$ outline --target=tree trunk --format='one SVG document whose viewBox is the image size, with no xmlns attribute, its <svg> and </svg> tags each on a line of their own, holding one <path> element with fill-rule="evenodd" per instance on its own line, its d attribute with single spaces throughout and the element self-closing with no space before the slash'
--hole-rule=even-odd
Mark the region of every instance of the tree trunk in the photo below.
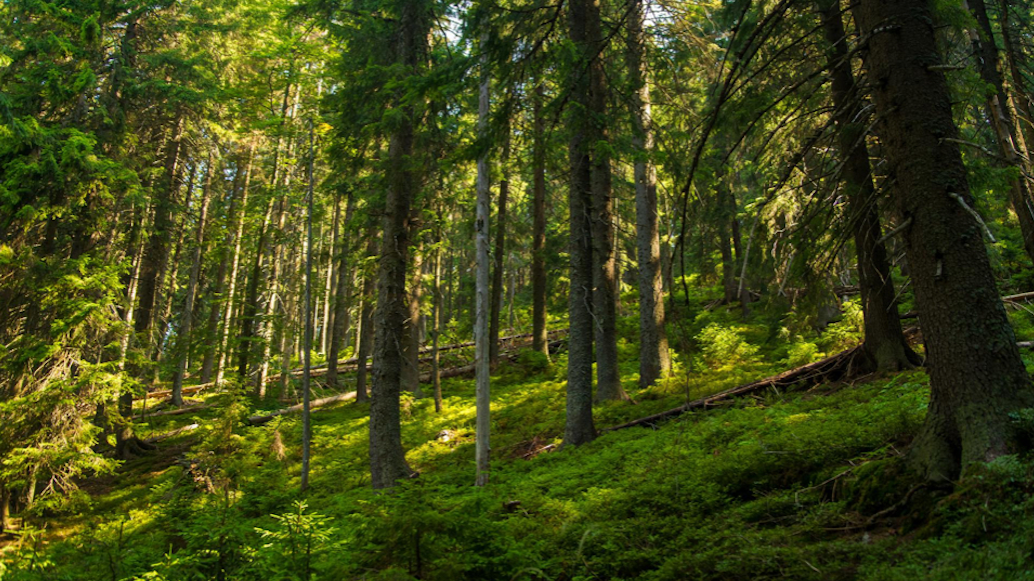
<svg viewBox="0 0 1034 581">
<path fill-rule="evenodd" d="M 503 290 L 505 245 L 506 215 L 509 190 L 508 165 L 510 150 L 509 124 L 507 122 L 506 133 L 503 138 L 502 154 L 500 160 L 500 168 L 502 175 L 499 186 L 499 196 L 496 216 L 494 257 L 492 274 L 489 323 L 489 357 L 490 365 L 494 367 L 498 363 L 500 324 Z"/>
<path fill-rule="evenodd" d="M 862 33 L 870 37 L 867 63 L 878 116 L 882 119 L 881 136 L 900 215 L 911 224 L 902 232 L 926 347 L 931 396 L 927 419 L 910 452 L 909 461 L 930 480 L 955 479 L 965 465 L 1022 450 L 1021 433 L 1008 414 L 1034 403 L 1034 395 L 993 277 L 980 225 L 974 216 L 966 171 L 957 144 L 944 139 L 956 137 L 949 92 L 937 50 L 933 17 L 928 0 L 901 3 L 894 0 L 863 0 L 855 10 Z"/>
<path fill-rule="evenodd" d="M 533 150 L 533 239 L 532 260 L 533 326 L 533 350 L 549 356 L 547 331 L 547 283 L 545 261 L 545 245 L 546 219 L 545 215 L 546 197 L 545 172 L 545 122 L 542 110 L 542 103 L 544 96 L 543 84 L 539 83 L 535 88 L 533 111 L 534 121 Z"/>
<path fill-rule="evenodd" d="M 326 384 L 332 389 L 337 387 L 337 361 L 341 345 L 348 333 L 349 283 L 352 274 L 348 265 L 348 244 L 342 240 L 340 247 L 335 249 L 338 253 L 337 282 L 336 289 L 332 299 L 333 305 L 332 315 L 333 321 L 328 352 L 328 369 L 326 377 Z M 346 204 L 345 227 L 346 231 L 351 223 L 355 206 L 355 196 L 349 191 Z"/>
<path fill-rule="evenodd" d="M 1031 95 L 1027 81 L 1022 71 L 1030 69 L 1023 48 L 1017 45 L 1017 30 L 1013 27 L 1010 0 L 999 0 L 1001 27 L 1006 58 L 1011 77 L 1011 86 L 1017 111 L 1016 128 L 1017 146 L 1023 136 L 1024 146 L 1019 147 L 1021 156 L 1030 156 L 1027 150 L 1034 141 L 1034 112 L 1032 112 Z"/>
<path fill-rule="evenodd" d="M 357 402 L 363 402 L 368 399 L 367 378 L 367 359 L 374 341 L 373 312 L 373 296 L 376 289 L 375 279 L 370 269 L 366 268 L 363 273 L 362 306 L 360 317 L 360 326 L 361 332 L 358 342 L 357 360 L 358 358 L 356 397 Z M 377 248 L 375 232 L 371 231 L 368 235 L 366 255 L 370 257 L 376 256 Z"/>
<path fill-rule="evenodd" d="M 583 72 L 587 60 L 595 55 L 595 44 L 589 42 L 586 32 L 586 21 L 590 16 L 591 0 L 571 0 L 568 12 L 569 36 L 580 57 L 571 63 L 570 78 L 571 101 L 577 106 L 568 110 L 570 173 L 570 187 L 568 197 L 570 221 L 570 239 L 569 344 L 564 445 L 582 445 L 596 438 L 592 415 L 592 372 L 594 324 L 591 304 L 593 281 L 593 250 L 590 214 L 592 203 L 592 177 L 590 151 L 594 136 L 590 113 L 590 81 Z"/>
<path fill-rule="evenodd" d="M 154 213 L 151 232 L 147 239 L 141 263 L 137 288 L 138 304 L 134 311 L 133 329 L 137 340 L 145 342 L 141 346 L 146 354 L 150 351 L 157 290 L 160 275 L 164 268 L 164 261 L 168 255 L 168 239 L 173 227 L 173 211 L 176 180 L 180 159 L 181 140 L 184 122 L 182 118 L 178 118 L 172 130 L 172 137 L 168 140 L 163 169 L 163 179 L 156 189 L 157 197 L 154 203 Z M 119 427 L 116 432 L 116 456 L 124 459 L 134 455 L 144 448 L 143 442 L 134 436 L 129 419 L 132 415 L 133 393 L 127 390 L 120 394 L 118 407 L 121 418 Z M 145 370 L 135 366 L 130 373 L 140 379 Z"/>
<path fill-rule="evenodd" d="M 832 74 L 832 93 L 838 137 L 839 152 L 843 166 L 843 186 L 848 198 L 853 235 L 856 248 L 859 286 L 863 309 L 864 337 L 862 352 L 865 363 L 858 371 L 895 372 L 910 368 L 919 363 L 919 359 L 909 346 L 904 336 L 895 299 L 896 295 L 886 250 L 880 239 L 882 235 L 865 134 L 865 119 L 861 118 L 863 102 L 858 96 L 838 0 L 820 0 L 819 9 L 829 49 L 830 62 L 834 63 Z"/>
<path fill-rule="evenodd" d="M 176 365 L 171 397 L 173 405 L 177 407 L 183 407 L 182 390 L 191 343 L 194 311 L 194 305 L 204 247 L 204 233 L 207 223 L 208 210 L 211 197 L 213 155 L 210 152 L 207 160 L 195 235 L 195 243 L 188 280 L 185 299 L 180 318 L 176 349 Z"/>
<path fill-rule="evenodd" d="M 13 525 L 10 516 L 10 490 L 4 486 L 0 488 L 0 534 L 13 529 Z"/>
<path fill-rule="evenodd" d="M 439 343 L 441 330 L 442 293 L 441 285 L 442 241 L 441 231 L 442 227 L 442 218 L 440 209 L 437 216 L 437 222 L 435 230 L 435 247 L 434 270 L 433 297 L 432 311 L 433 325 L 432 354 L 432 379 L 435 410 L 438 414 L 442 411 L 442 400 Z"/>
<path fill-rule="evenodd" d="M 590 223 L 594 269 L 593 309 L 597 368 L 597 388 L 595 399 L 597 403 L 609 400 L 628 400 L 627 395 L 621 385 L 618 364 L 617 337 L 617 314 L 618 286 L 615 251 L 615 232 L 613 215 L 612 181 L 609 148 L 609 132 L 606 125 L 608 88 L 602 60 L 603 39 L 601 29 L 600 6 L 595 0 L 584 3 L 586 10 L 584 24 L 586 40 L 592 51 L 588 53 L 588 94 L 590 139 L 585 143 L 590 152 L 591 196 Z"/>
<path fill-rule="evenodd" d="M 1015 128 L 1004 87 L 1003 79 L 999 67 L 999 55 L 984 0 L 964 0 L 977 22 L 977 30 L 970 33 L 975 56 L 976 54 L 980 78 L 992 89 L 988 93 L 985 105 L 995 133 L 1001 159 L 998 163 L 1003 167 L 1013 167 L 1025 169 L 1016 147 Z M 1025 250 L 1029 257 L 1034 261 L 1034 205 L 1027 180 L 1022 175 L 1010 179 L 1009 190 L 1009 200 L 1017 216 Z"/>
<path fill-rule="evenodd" d="M 372 396 L 369 421 L 371 480 L 374 489 L 392 488 L 399 479 L 410 477 L 412 472 L 406 461 L 401 440 L 400 412 L 401 370 L 404 364 L 401 351 L 407 314 L 406 267 L 409 260 L 411 206 L 420 188 L 420 177 L 412 160 L 415 150 L 417 112 L 411 104 L 403 104 L 400 94 L 394 106 L 403 108 L 395 124 L 388 149 L 387 192 L 383 228 L 383 241 L 378 273 L 378 296 L 374 353 L 374 388 Z M 426 2 L 414 0 L 401 3 L 399 16 L 395 24 L 396 59 L 399 64 L 415 72 L 426 63 L 426 45 L 430 19 L 430 9 Z"/>
<path fill-rule="evenodd" d="M 645 13 L 643 0 L 633 0 L 629 16 L 629 33 L 627 57 L 630 78 L 633 86 L 631 117 L 633 121 L 632 145 L 635 150 L 634 175 L 636 198 L 636 236 L 639 297 L 640 367 L 639 387 L 646 388 L 671 371 L 671 364 L 665 327 L 664 292 L 657 201 L 656 170 L 650 158 L 653 148 L 652 106 L 645 59 L 646 41 L 644 30 Z"/>
<path fill-rule="evenodd" d="M 402 390 L 412 392 L 417 399 L 424 397 L 422 391 L 419 380 L 419 366 L 421 307 L 423 283 L 423 266 L 422 245 L 420 239 L 420 227 L 418 215 L 414 214 L 410 220 L 410 237 L 412 249 L 410 263 L 410 276 L 407 292 L 407 315 L 405 323 L 403 339 L 403 367 L 401 371 Z"/>
<path fill-rule="evenodd" d="M 476 238 L 476 322 L 474 328 L 476 388 L 476 486 L 483 486 L 489 482 L 490 426 L 490 380 L 491 340 L 489 319 L 491 307 L 489 294 L 490 176 L 489 158 L 491 149 L 488 145 L 489 133 L 488 128 L 490 113 L 490 78 L 487 52 L 482 52 L 481 60 L 478 119 L 478 136 L 482 142 L 482 151 L 477 160 L 477 189 L 475 234 Z M 482 35 L 481 47 L 486 47 L 488 36 L 487 32 Z"/>
<path fill-rule="evenodd" d="M 321 351 L 326 354 L 330 353 L 333 330 L 333 319 L 335 311 L 332 307 L 332 294 L 337 287 L 334 282 L 340 280 L 341 269 L 335 269 L 335 255 L 348 245 L 340 238 L 340 219 L 341 201 L 340 196 L 335 196 L 333 221 L 332 226 L 332 235 L 329 256 L 327 263 L 327 273 L 324 296 L 322 324 L 320 332 Z"/>
<path fill-rule="evenodd" d="M 313 339 L 312 300 L 312 256 L 313 234 L 312 228 L 313 214 L 313 196 L 314 178 L 313 174 L 314 158 L 314 140 L 313 121 L 309 118 L 309 141 L 308 182 L 306 201 L 305 279 L 304 296 L 304 332 L 302 389 L 303 397 L 303 424 L 301 474 L 300 488 L 303 493 L 307 490 L 309 482 L 311 431 L 310 389 L 311 355 Z"/>
</svg>

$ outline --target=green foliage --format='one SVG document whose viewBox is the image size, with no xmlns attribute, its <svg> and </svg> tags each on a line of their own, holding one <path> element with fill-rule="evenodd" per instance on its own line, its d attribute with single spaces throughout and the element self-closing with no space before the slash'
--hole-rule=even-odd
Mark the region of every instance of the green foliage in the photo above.
<svg viewBox="0 0 1034 581">
<path fill-rule="evenodd" d="M 724 327 L 717 323 L 712 323 L 704 328 L 696 338 L 702 352 L 704 363 L 715 370 L 727 370 L 758 361 L 756 357 L 758 350 L 757 346 L 747 343 L 737 329 Z"/>
</svg>

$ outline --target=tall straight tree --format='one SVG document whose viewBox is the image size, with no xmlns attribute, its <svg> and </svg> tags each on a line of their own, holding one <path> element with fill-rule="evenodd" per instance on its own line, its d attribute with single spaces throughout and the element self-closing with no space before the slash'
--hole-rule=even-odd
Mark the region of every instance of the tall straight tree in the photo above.
<svg viewBox="0 0 1034 581">
<path fill-rule="evenodd" d="M 595 402 L 629 399 L 621 385 L 618 364 L 617 335 L 617 305 L 619 290 L 617 271 L 615 233 L 607 108 L 609 88 L 602 58 L 606 42 L 603 36 L 599 0 L 593 0 L 585 3 L 583 22 L 585 42 L 589 50 L 583 57 L 588 80 L 587 119 L 590 138 L 583 144 L 590 152 L 590 186 L 591 190 L 590 221 L 593 267 L 593 313 L 596 349 L 597 379 Z"/>
<path fill-rule="evenodd" d="M 489 313 L 491 309 L 489 302 L 489 230 L 490 208 L 489 127 L 490 105 L 490 85 L 489 60 L 487 54 L 488 32 L 481 37 L 482 55 L 480 65 L 480 78 L 478 104 L 478 135 L 481 149 L 477 160 L 476 209 L 475 233 L 476 239 L 475 328 L 476 420 L 476 486 L 483 486 L 488 483 L 489 476 L 490 398 L 490 344 Z"/>
<path fill-rule="evenodd" d="M 314 209 L 313 199 L 314 187 L 314 165 L 315 157 L 313 120 L 309 118 L 309 156 L 307 172 L 305 254 L 304 321 L 303 367 L 302 384 L 303 404 L 302 459 L 300 488 L 302 492 L 308 489 L 309 480 L 311 436 L 310 391 L 311 369 L 311 355 L 313 339 L 312 278 L 312 254 L 313 236 L 312 225 Z"/>
<path fill-rule="evenodd" d="M 545 135 L 545 121 L 542 109 L 544 94 L 544 89 L 541 82 L 535 86 L 533 101 L 533 193 L 532 201 L 533 229 L 532 261 L 533 327 L 533 349 L 549 356 L 547 322 L 547 284 L 545 260 L 546 222 L 546 194 L 545 171 L 546 156 Z"/>
<path fill-rule="evenodd" d="M 395 115 L 388 151 L 386 170 L 387 193 L 383 223 L 383 239 L 378 271 L 378 295 L 374 352 L 374 389 L 372 393 L 369 424 L 370 444 L 371 484 L 376 489 L 391 488 L 401 479 L 408 477 L 412 472 L 406 461 L 401 439 L 400 410 L 401 368 L 404 363 L 401 350 L 407 313 L 406 268 L 409 261 L 412 206 L 421 186 L 421 177 L 411 158 L 416 152 L 416 129 L 422 108 L 399 88 L 392 105 Z M 393 36 L 392 56 L 399 69 L 416 76 L 427 61 L 427 41 L 432 19 L 431 8 L 427 0 L 396 0 L 394 7 L 398 14 L 392 23 Z"/>
<path fill-rule="evenodd" d="M 507 119 L 504 129 L 502 152 L 499 163 L 502 176 L 499 185 L 498 203 L 496 211 L 495 243 L 493 260 L 490 303 L 491 309 L 489 321 L 490 327 L 489 333 L 490 363 L 493 367 L 498 363 L 499 349 L 500 322 L 503 296 L 504 260 L 506 241 L 506 227 L 509 186 L 508 165 L 511 145 L 510 138 L 510 127 Z"/>
<path fill-rule="evenodd" d="M 1024 438 L 1010 413 L 1034 405 L 1034 393 L 996 287 L 983 238 L 982 226 L 974 210 L 965 167 L 955 138 L 958 133 L 952 116 L 951 99 L 935 41 L 935 22 L 929 1 L 862 0 L 854 10 L 862 33 L 869 38 L 866 64 L 874 91 L 875 108 L 882 125 L 880 133 L 900 215 L 909 222 L 903 236 L 925 342 L 931 394 L 926 421 L 911 450 L 910 461 L 930 480 L 952 480 L 969 463 L 989 460 L 1024 449 Z"/>
<path fill-rule="evenodd" d="M 862 351 L 867 369 L 885 372 L 907 369 L 920 362 L 918 357 L 909 346 L 904 336 L 896 303 L 896 295 L 886 248 L 881 240 L 882 235 L 865 134 L 864 105 L 851 69 L 850 55 L 838 0 L 820 0 L 819 8 L 832 66 L 832 93 L 842 170 L 842 182 L 849 202 L 853 237 L 855 244 L 864 323 L 864 338 Z"/>
<path fill-rule="evenodd" d="M 568 112 L 570 183 L 568 196 L 570 221 L 569 238 L 570 273 L 569 310 L 569 340 L 564 445 L 580 445 L 591 441 L 596 437 L 592 414 L 592 375 L 594 327 L 591 302 L 593 282 L 593 250 L 590 212 L 592 203 L 592 178 L 590 148 L 595 136 L 590 111 L 590 61 L 595 59 L 595 46 L 589 42 L 585 27 L 594 0 L 570 0 L 567 18 L 569 37 L 576 49 L 576 57 L 570 65 L 569 76 L 571 99 L 574 105 Z"/>
<path fill-rule="evenodd" d="M 645 13 L 643 0 L 632 0 L 628 19 L 628 38 L 627 59 L 632 89 L 631 109 L 632 125 L 632 143 L 635 150 L 634 172 L 636 205 L 636 233 L 639 298 L 639 328 L 640 338 L 639 385 L 643 388 L 650 386 L 670 371 L 671 365 L 665 323 L 657 199 L 656 171 L 651 159 L 654 142 L 650 90 L 647 78 L 646 59 Z"/>
<path fill-rule="evenodd" d="M 326 382 L 329 387 L 336 388 L 338 372 L 337 365 L 338 353 L 344 341 L 348 331 L 349 283 L 352 274 L 348 265 L 348 254 L 349 246 L 346 241 L 347 237 L 342 237 L 337 251 L 337 284 L 331 301 L 333 305 L 331 320 L 330 338 L 327 356 L 327 367 Z M 355 208 L 355 197 L 350 190 L 347 196 L 345 218 L 345 233 L 350 227 Z"/>
</svg>

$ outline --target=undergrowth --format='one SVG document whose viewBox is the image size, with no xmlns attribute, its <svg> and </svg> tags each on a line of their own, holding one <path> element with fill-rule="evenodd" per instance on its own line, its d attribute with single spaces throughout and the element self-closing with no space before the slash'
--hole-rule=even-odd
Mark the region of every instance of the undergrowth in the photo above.
<svg viewBox="0 0 1034 581">
<path fill-rule="evenodd" d="M 277 404 L 211 395 L 217 406 L 190 414 L 153 419 L 139 430 L 161 432 L 197 421 L 201 427 L 163 442 L 160 454 L 128 463 L 117 476 L 85 483 L 90 499 L 73 515 L 52 512 L 26 515 L 21 531 L 3 547 L 2 580 L 285 580 L 334 579 L 423 580 L 752 579 L 1030 579 L 1034 534 L 1034 461 L 1012 456 L 975 468 L 953 492 L 927 490 L 912 480 L 901 457 L 924 418 L 928 392 L 925 373 L 915 371 L 854 384 L 821 385 L 789 393 L 768 392 L 727 402 L 715 409 L 687 414 L 655 427 L 602 432 L 597 441 L 579 448 L 556 449 L 563 426 L 565 353 L 547 360 L 531 353 L 499 366 L 493 377 L 492 466 L 490 486 L 473 487 L 474 380 L 447 379 L 443 413 L 436 414 L 430 399 L 404 400 L 403 439 L 409 462 L 421 475 L 384 495 L 369 490 L 367 404 L 351 403 L 313 413 L 312 491 L 299 495 L 300 420 L 291 415 L 254 429 L 241 421 L 248 413 Z M 686 306 L 689 323 L 672 336 L 691 344 L 679 355 L 673 377 L 646 391 L 637 390 L 634 333 L 621 342 L 623 382 L 636 404 L 606 404 L 595 411 L 599 429 L 675 406 L 683 401 L 821 357 L 856 330 L 841 322 L 835 340 L 789 328 L 785 317 L 762 315 L 744 322 L 733 309 L 705 310 Z"/>
</svg>

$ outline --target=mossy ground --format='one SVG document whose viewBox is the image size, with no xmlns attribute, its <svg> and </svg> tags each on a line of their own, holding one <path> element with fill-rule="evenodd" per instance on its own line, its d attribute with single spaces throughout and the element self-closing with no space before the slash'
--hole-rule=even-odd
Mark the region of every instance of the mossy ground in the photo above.
<svg viewBox="0 0 1034 581">
<path fill-rule="evenodd" d="M 388 495 L 371 492 L 367 465 L 367 405 L 352 402 L 313 413 L 312 490 L 299 495 L 300 420 L 290 416 L 253 429 L 240 420 L 257 409 L 278 405 L 222 395 L 208 396 L 219 408 L 155 419 L 139 430 L 158 433 L 198 421 L 202 427 L 162 442 L 159 454 L 126 464 L 117 475 L 90 481 L 69 514 L 29 515 L 22 533 L 5 541 L 1 579 L 167 579 L 426 579 L 431 580 L 722 579 L 1034 579 L 1034 461 L 1013 456 L 973 470 L 952 492 L 919 488 L 900 458 L 924 418 L 928 391 L 925 373 L 917 371 L 850 384 L 824 384 L 789 393 L 761 393 L 651 427 L 604 432 L 593 444 L 556 450 L 563 424 L 565 355 L 559 354 L 550 365 L 531 355 L 500 365 L 493 376 L 492 469 L 490 486 L 473 488 L 473 379 L 446 380 L 443 412 L 436 415 L 431 399 L 404 401 L 403 437 L 409 463 L 421 474 Z M 623 382 L 636 404 L 607 404 L 596 410 L 597 428 L 619 424 L 784 368 L 790 358 L 815 357 L 830 349 L 829 338 L 786 339 L 786 319 L 763 311 L 746 323 L 733 311 L 706 312 L 695 305 L 682 312 L 685 328 L 673 329 L 673 340 L 683 346 L 673 378 L 644 392 L 637 389 L 633 317 L 623 322 Z M 700 336 L 710 337 L 708 346 L 693 343 Z"/>
</svg>

